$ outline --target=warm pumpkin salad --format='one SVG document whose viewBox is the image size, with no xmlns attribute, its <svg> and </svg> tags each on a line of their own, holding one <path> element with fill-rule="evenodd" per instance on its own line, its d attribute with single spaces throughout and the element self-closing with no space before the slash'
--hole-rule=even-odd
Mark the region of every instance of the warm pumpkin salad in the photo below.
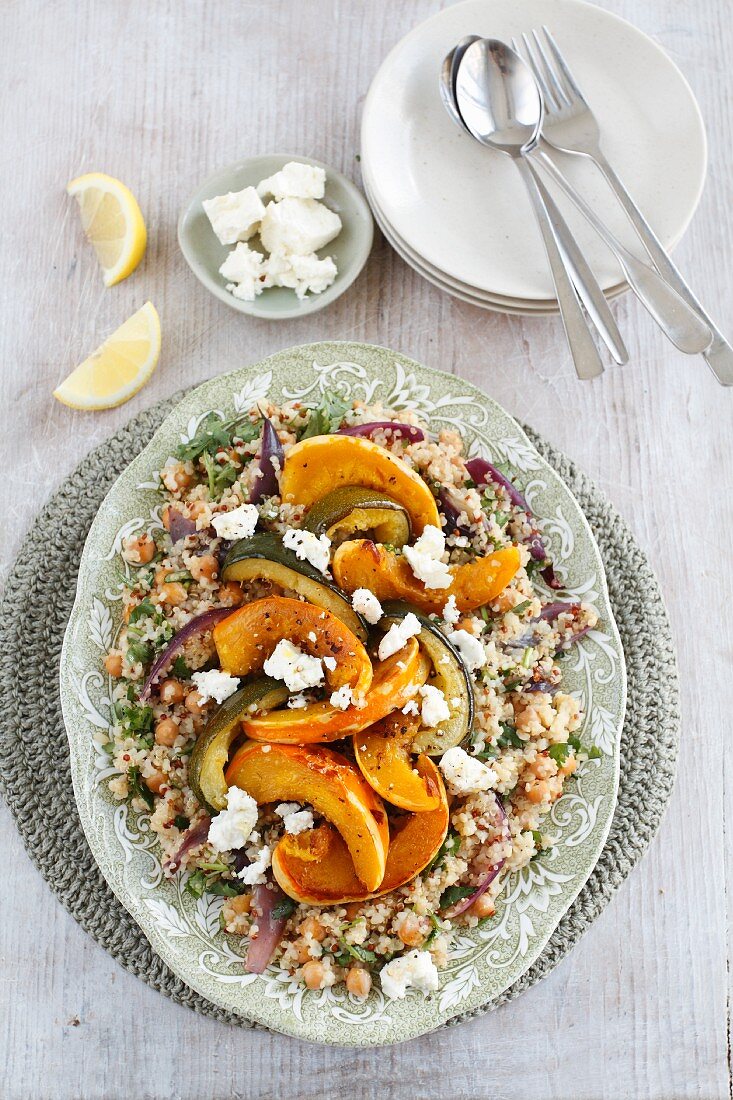
<svg viewBox="0 0 733 1100">
<path fill-rule="evenodd" d="M 344 981 L 353 997 L 365 998 L 376 980 L 389 998 L 436 989 L 456 928 L 490 921 L 507 872 L 521 868 L 554 842 L 542 822 L 580 761 L 593 754 L 577 737 L 583 717 L 578 699 L 562 691 L 562 657 L 598 620 L 593 608 L 551 591 L 560 587 L 528 503 L 501 468 L 482 458 L 465 458 L 461 436 L 447 428 L 435 434 L 413 414 L 346 404 L 327 392 L 317 407 L 261 405 L 230 421 L 210 413 L 158 473 L 164 502 L 158 519 L 124 539 L 123 627 L 106 660 L 114 709 L 112 794 L 149 818 L 163 848 L 165 874 L 182 876 L 190 896 L 222 895 L 221 927 L 242 940 L 243 966 L 259 974 L 274 960 L 312 990 Z"/>
</svg>

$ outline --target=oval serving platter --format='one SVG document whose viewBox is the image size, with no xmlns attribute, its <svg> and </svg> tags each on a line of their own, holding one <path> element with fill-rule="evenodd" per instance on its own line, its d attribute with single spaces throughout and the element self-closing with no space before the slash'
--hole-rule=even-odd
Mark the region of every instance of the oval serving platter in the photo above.
<svg viewBox="0 0 733 1100">
<path fill-rule="evenodd" d="M 600 554 L 579 504 L 557 474 L 539 455 L 515 420 L 478 389 L 458 377 L 424 367 L 393 351 L 371 345 L 335 342 L 311 344 L 282 351 L 254 366 L 214 378 L 187 394 L 112 487 L 92 524 L 81 559 L 77 595 L 64 640 L 60 673 L 62 707 L 70 746 L 74 791 L 86 837 L 107 882 L 141 927 L 156 952 L 183 981 L 216 1004 L 277 1031 L 311 1041 L 349 1045 L 375 1046 L 408 1040 L 499 997 L 534 962 L 591 873 L 603 847 L 614 811 L 619 777 L 620 735 L 625 711 L 626 679 L 623 651 L 610 606 Z M 163 878 L 158 847 L 145 814 L 137 815 L 111 797 L 105 781 L 115 773 L 105 747 L 111 685 L 101 663 L 120 626 L 121 575 L 127 568 L 120 555 L 122 539 L 135 530 L 160 528 L 160 499 L 153 476 L 179 442 L 191 438 L 204 414 L 214 410 L 230 415 L 268 397 L 276 402 L 296 399 L 315 404 L 325 389 L 335 389 L 346 398 L 416 411 L 435 429 L 452 426 L 461 432 L 469 451 L 508 464 L 539 519 L 558 572 L 570 594 L 595 604 L 601 621 L 573 650 L 565 666 L 568 688 L 582 700 L 586 715 L 582 742 L 598 746 L 602 756 L 583 765 L 552 810 L 548 823 L 558 841 L 554 848 L 505 881 L 494 918 L 480 929 L 460 931 L 438 990 L 427 998 L 411 990 L 404 1001 L 389 1002 L 375 986 L 366 1002 L 356 1001 L 342 986 L 317 992 L 305 991 L 275 964 L 261 976 L 244 973 L 242 961 L 247 941 L 223 934 L 218 921 L 222 898 L 193 899 L 184 889 L 183 875 L 171 882 Z"/>
</svg>

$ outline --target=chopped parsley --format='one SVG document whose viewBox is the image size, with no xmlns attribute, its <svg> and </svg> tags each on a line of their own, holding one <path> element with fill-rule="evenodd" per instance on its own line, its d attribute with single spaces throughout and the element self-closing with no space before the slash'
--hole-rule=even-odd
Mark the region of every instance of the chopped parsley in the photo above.
<svg viewBox="0 0 733 1100">
<path fill-rule="evenodd" d="M 217 896 L 234 897 L 244 892 L 244 884 L 238 884 L 220 879 L 219 872 L 207 873 L 202 869 L 197 869 L 188 877 L 185 887 L 186 891 L 196 899 L 200 899 L 204 893 L 209 893 Z"/>
<path fill-rule="evenodd" d="M 153 653 L 152 647 L 149 642 L 134 641 L 127 647 L 126 658 L 129 664 L 137 663 L 146 664 L 152 659 Z"/>
<path fill-rule="evenodd" d="M 531 606 L 532 600 L 525 600 L 510 609 L 511 612 L 517 615 L 521 615 L 525 610 Z"/>
<path fill-rule="evenodd" d="M 178 655 L 172 665 L 172 672 L 175 677 L 179 679 L 190 679 L 192 672 L 187 665 L 185 660 L 182 655 Z"/>
<path fill-rule="evenodd" d="M 205 454 L 212 455 L 231 446 L 235 438 L 245 442 L 252 442 L 261 432 L 261 421 L 251 422 L 247 414 L 240 414 L 228 420 L 224 420 L 218 413 L 211 412 L 201 421 L 193 438 L 189 441 L 178 446 L 175 451 L 175 457 L 183 461 L 193 461 Z"/>
<path fill-rule="evenodd" d="M 515 727 L 509 723 L 505 722 L 499 722 L 502 732 L 497 741 L 497 745 L 501 748 L 523 748 L 526 744 L 519 736 Z"/>
<path fill-rule="evenodd" d="M 446 856 L 454 854 L 458 849 L 460 845 L 460 838 L 458 833 L 454 830 L 450 829 L 434 858 L 425 870 L 429 872 L 442 864 Z"/>
<path fill-rule="evenodd" d="M 136 797 L 141 798 L 152 812 L 154 805 L 154 795 L 143 781 L 141 777 L 139 767 L 133 766 L 128 769 L 127 775 L 128 785 L 128 800 Z"/>
<path fill-rule="evenodd" d="M 274 906 L 271 912 L 271 917 L 278 920 L 288 918 L 294 913 L 297 906 L 293 899 L 285 896 L 278 904 Z"/>
<path fill-rule="evenodd" d="M 350 406 L 337 394 L 327 389 L 323 394 L 319 405 L 311 410 L 308 422 L 300 437 L 304 439 L 336 432 L 341 425 L 345 414 Z"/>
<path fill-rule="evenodd" d="M 342 937 L 339 942 L 344 954 L 359 961 L 368 965 L 373 965 L 377 963 L 378 957 L 374 951 L 357 944 L 350 944 Z"/>
<path fill-rule="evenodd" d="M 184 831 L 188 828 L 190 824 L 190 820 L 187 816 L 183 815 L 176 815 L 174 819 L 174 824 L 177 829 Z"/>
<path fill-rule="evenodd" d="M 449 908 L 473 894 L 477 887 L 453 885 L 449 887 L 442 893 L 439 903 L 439 909 L 442 910 Z"/>
<path fill-rule="evenodd" d="M 236 481 L 238 470 L 230 460 L 222 464 L 217 462 L 206 450 L 201 456 L 207 475 L 210 496 L 212 500 L 217 500 L 222 494 L 225 488 L 229 487 Z"/>
</svg>

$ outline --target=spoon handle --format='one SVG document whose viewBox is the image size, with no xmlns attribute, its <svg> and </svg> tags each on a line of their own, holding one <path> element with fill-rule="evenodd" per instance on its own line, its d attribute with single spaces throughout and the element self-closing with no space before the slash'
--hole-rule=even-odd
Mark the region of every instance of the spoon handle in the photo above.
<svg viewBox="0 0 733 1100">
<path fill-rule="evenodd" d="M 615 256 L 631 288 L 668 338 L 679 350 L 689 354 L 704 352 L 710 345 L 714 336 L 709 327 L 699 315 L 656 270 L 629 252 L 601 220 L 543 148 L 537 145 L 529 155 L 537 159 L 582 214 Z"/>
<path fill-rule="evenodd" d="M 524 157 L 518 157 L 514 161 L 526 185 L 542 236 L 555 287 L 562 320 L 578 377 L 584 380 L 596 377 L 604 371 L 598 350 L 592 338 L 588 322 L 582 310 L 580 299 L 566 268 L 558 241 L 558 225 L 565 224 L 557 208 L 541 182 L 537 179 L 532 168 Z"/>
</svg>

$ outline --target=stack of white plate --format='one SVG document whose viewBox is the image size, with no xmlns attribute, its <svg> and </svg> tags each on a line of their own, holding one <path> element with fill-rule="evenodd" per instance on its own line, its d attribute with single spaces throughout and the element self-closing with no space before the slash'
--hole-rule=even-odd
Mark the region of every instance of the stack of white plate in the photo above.
<svg viewBox="0 0 733 1100">
<path fill-rule="evenodd" d="M 540 315 L 557 312 L 557 303 L 541 240 L 522 181 L 510 159 L 480 145 L 456 127 L 445 111 L 438 91 L 442 58 L 467 33 L 510 41 L 537 26 L 549 25 L 600 123 L 604 150 L 666 246 L 672 248 L 682 236 L 698 204 L 706 171 L 706 138 L 700 112 L 686 80 L 660 47 L 629 23 L 582 0 L 467 0 L 444 10 L 416 28 L 392 50 L 375 77 L 366 100 L 362 124 L 361 153 L 364 187 L 375 217 L 386 238 L 408 264 L 435 285 L 458 298 L 500 312 Z M 597 168 L 578 157 L 562 157 L 562 166 L 607 223 L 638 253 L 637 240 Z M 559 202 L 602 287 L 611 297 L 627 289 L 614 259 L 578 214 L 563 201 Z"/>
</svg>

